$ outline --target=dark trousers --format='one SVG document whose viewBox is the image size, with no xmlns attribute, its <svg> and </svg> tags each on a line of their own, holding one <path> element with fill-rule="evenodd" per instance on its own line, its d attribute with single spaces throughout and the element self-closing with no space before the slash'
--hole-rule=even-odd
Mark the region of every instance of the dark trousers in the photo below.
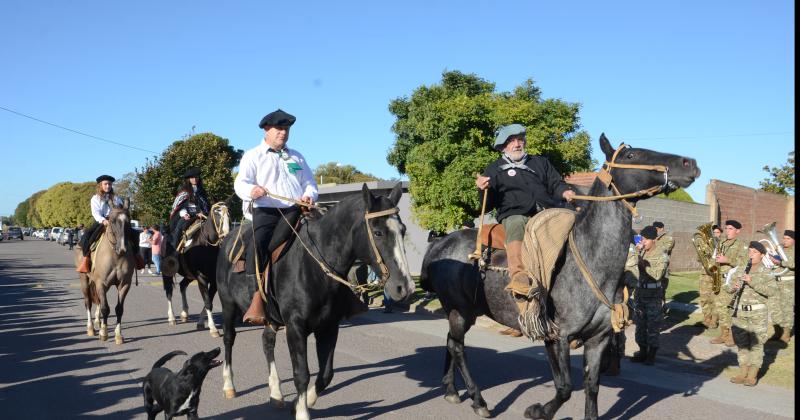
<svg viewBox="0 0 800 420">
<path fill-rule="evenodd" d="M 91 246 L 100 236 L 102 232 L 101 224 L 95 221 L 92 225 L 85 229 L 80 241 L 82 252 L 84 256 L 89 256 Z M 126 237 L 131 249 L 135 255 L 139 253 L 138 235 L 129 225 L 126 229 Z"/>
<path fill-rule="evenodd" d="M 194 216 L 187 220 L 179 216 L 172 230 L 172 237 L 171 239 L 173 247 L 177 247 L 180 241 L 182 235 L 186 228 L 195 220 Z"/>
<path fill-rule="evenodd" d="M 300 209 L 296 206 L 292 207 L 279 209 L 275 208 L 253 208 L 253 216 L 254 246 L 247 247 L 246 266 L 246 274 L 251 275 L 256 274 L 255 256 L 254 250 L 257 250 L 257 256 L 259 267 L 259 272 L 263 272 L 271 252 L 281 243 L 287 239 L 293 233 L 291 228 L 284 219 L 284 215 L 291 224 L 295 224 L 300 215 Z"/>
</svg>

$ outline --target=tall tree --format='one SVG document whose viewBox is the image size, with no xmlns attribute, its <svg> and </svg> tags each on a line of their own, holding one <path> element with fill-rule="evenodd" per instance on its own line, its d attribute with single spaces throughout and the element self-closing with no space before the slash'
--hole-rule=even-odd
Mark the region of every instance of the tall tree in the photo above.
<svg viewBox="0 0 800 420">
<path fill-rule="evenodd" d="M 787 163 L 779 167 L 774 167 L 764 166 L 763 170 L 769 174 L 769 177 L 761 181 L 760 184 L 762 190 L 784 195 L 793 195 L 795 184 L 795 163 L 794 150 L 788 154 Z"/>
<path fill-rule="evenodd" d="M 381 179 L 371 174 L 361 172 L 352 165 L 342 165 L 336 162 L 328 162 L 317 167 L 314 171 L 314 175 L 316 182 L 320 184 L 325 183 L 335 183 L 340 184 L 364 182 L 377 181 Z"/>
<path fill-rule="evenodd" d="M 542 99 L 540 90 L 530 78 L 510 92 L 495 92 L 495 85 L 472 74 L 466 74 L 456 71 L 445 71 L 439 84 L 416 88 L 410 97 L 397 98 L 390 103 L 389 110 L 396 118 L 392 128 L 396 136 L 394 144 L 386 159 L 402 173 L 409 175 L 412 212 L 424 228 L 440 231 L 452 229 L 477 216 L 480 210 L 474 180 L 476 174 L 500 156 L 493 148 L 494 132 L 498 126 L 513 123 L 523 124 L 527 129 L 527 149 L 529 153 L 547 156 L 563 176 L 576 171 L 589 170 L 596 165 L 592 160 L 588 133 L 579 129 L 579 104 L 555 99 Z"/>
<path fill-rule="evenodd" d="M 144 167 L 136 171 L 137 176 L 133 188 L 136 206 L 140 220 L 145 224 L 166 223 L 170 212 L 173 200 L 183 181 L 183 175 L 188 167 L 199 167 L 204 186 L 212 203 L 228 199 L 233 193 L 233 183 L 234 179 L 232 169 L 237 165 L 243 152 L 232 147 L 228 140 L 211 133 L 200 133 L 173 143 L 156 158 L 148 159 Z M 238 218 L 241 213 L 241 200 L 231 200 L 231 215 Z"/>
<path fill-rule="evenodd" d="M 66 227 L 78 225 L 82 223 L 88 226 L 93 220 L 89 203 L 91 196 L 96 192 L 96 182 L 77 183 L 63 182 L 51 187 L 36 200 L 36 207 L 39 218 L 44 226 L 59 226 Z"/>
</svg>

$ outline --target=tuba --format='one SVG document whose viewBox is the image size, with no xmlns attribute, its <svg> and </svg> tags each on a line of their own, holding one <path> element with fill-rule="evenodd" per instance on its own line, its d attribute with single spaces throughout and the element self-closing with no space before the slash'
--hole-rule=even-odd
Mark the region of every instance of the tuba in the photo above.
<svg viewBox="0 0 800 420">
<path fill-rule="evenodd" d="M 777 257 L 784 261 L 788 259 L 778 238 L 776 227 L 776 222 L 772 222 L 765 225 L 762 229 L 756 232 L 766 235 L 768 239 L 759 240 L 759 242 L 763 243 L 767 251 L 767 254 L 764 259 L 765 266 L 772 268 L 774 265 L 769 258 L 771 256 Z M 785 267 L 782 271 L 770 273 L 774 276 L 779 276 L 784 274 L 789 270 Z"/>
<path fill-rule="evenodd" d="M 697 251 L 698 261 L 702 266 L 704 270 L 712 279 L 712 290 L 716 295 L 720 292 L 722 281 L 720 267 L 715 258 L 720 252 L 720 247 L 721 241 L 714 237 L 712 230 L 713 223 L 709 222 L 698 227 L 696 232 L 692 237 L 692 241 Z"/>
</svg>

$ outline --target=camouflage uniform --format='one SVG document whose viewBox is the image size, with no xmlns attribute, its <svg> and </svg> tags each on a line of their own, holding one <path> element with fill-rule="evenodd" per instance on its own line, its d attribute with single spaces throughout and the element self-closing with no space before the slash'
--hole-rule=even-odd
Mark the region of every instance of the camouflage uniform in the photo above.
<svg viewBox="0 0 800 420">
<path fill-rule="evenodd" d="M 635 340 L 640 347 L 659 348 L 659 335 L 661 328 L 664 288 L 664 281 L 669 260 L 667 255 L 660 247 L 656 246 L 649 251 L 642 251 L 629 256 L 626 266 L 631 275 L 626 277 L 626 284 L 631 288 L 635 288 L 634 295 L 634 319 L 636 323 Z"/>
<path fill-rule="evenodd" d="M 704 272 L 700 275 L 699 284 L 699 305 L 703 315 L 704 320 L 711 319 L 709 328 L 715 328 L 714 324 L 716 324 L 715 317 L 716 319 L 715 304 L 715 296 L 713 292 L 713 278 Z"/>
<path fill-rule="evenodd" d="M 723 281 L 730 270 L 734 267 L 740 266 L 744 267 L 748 259 L 747 243 L 737 238 L 733 239 L 727 239 L 722 243 L 721 248 L 722 254 L 728 259 L 728 263 L 720 263 L 720 271 Z M 722 287 L 715 300 L 714 308 L 719 324 L 721 336 L 711 342 L 718 343 L 725 342 L 726 335 L 728 338 L 726 344 L 732 346 L 729 333 L 732 325 L 731 315 L 731 311 L 728 307 L 733 297 L 725 287 Z"/>
<path fill-rule="evenodd" d="M 790 332 L 793 327 L 794 315 L 794 299 L 795 291 L 794 282 L 795 249 L 793 245 L 791 248 L 783 248 L 788 260 L 781 261 L 780 266 L 774 269 L 781 272 L 783 268 L 788 268 L 788 271 L 783 275 L 776 277 L 778 292 L 776 296 L 768 300 L 769 312 L 772 319 L 772 323 L 781 327 L 783 332 L 782 339 L 789 340 Z"/>
<path fill-rule="evenodd" d="M 656 240 L 656 247 L 662 250 L 663 253 L 666 254 L 668 260 L 667 263 L 667 269 L 663 281 L 663 285 L 662 292 L 665 292 L 668 286 L 669 282 L 669 260 L 671 257 L 671 253 L 674 247 L 675 243 L 674 238 L 666 231 L 658 236 Z"/>
</svg>

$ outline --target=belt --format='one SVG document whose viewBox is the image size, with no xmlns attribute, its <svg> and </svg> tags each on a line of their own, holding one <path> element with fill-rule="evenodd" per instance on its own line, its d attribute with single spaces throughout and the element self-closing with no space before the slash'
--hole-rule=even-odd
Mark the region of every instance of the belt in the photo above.
<svg viewBox="0 0 800 420">
<path fill-rule="evenodd" d="M 741 305 L 740 307 L 742 311 L 750 311 L 759 310 L 764 308 L 767 306 L 764 304 L 754 304 L 752 305 Z"/>
<path fill-rule="evenodd" d="M 795 278 L 794 274 L 790 276 L 778 276 L 776 277 L 776 281 L 780 282 L 781 281 L 793 281 Z"/>
<path fill-rule="evenodd" d="M 644 283 L 640 285 L 640 288 L 647 289 L 656 289 L 661 288 L 661 281 L 657 281 L 657 282 Z"/>
</svg>

